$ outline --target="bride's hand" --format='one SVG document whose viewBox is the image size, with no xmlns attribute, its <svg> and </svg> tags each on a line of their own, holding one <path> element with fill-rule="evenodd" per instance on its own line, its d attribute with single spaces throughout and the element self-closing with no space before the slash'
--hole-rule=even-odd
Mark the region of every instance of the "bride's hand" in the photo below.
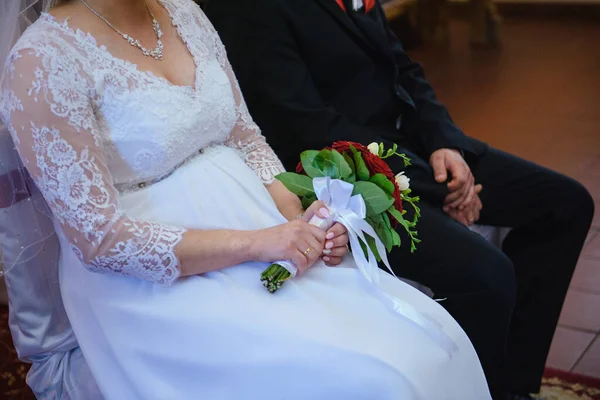
<svg viewBox="0 0 600 400">
<path fill-rule="evenodd" d="M 349 251 L 348 245 L 349 239 L 348 233 L 346 227 L 340 223 L 336 223 L 327 231 L 322 260 L 329 266 L 337 266 L 342 262 L 343 258 Z"/>
<path fill-rule="evenodd" d="M 335 266 L 340 264 L 343 258 L 348 252 L 348 246 L 349 239 L 346 227 L 336 222 L 326 233 L 326 240 L 323 252 L 323 261 L 329 266 Z M 322 218 L 329 218 L 329 211 L 324 202 L 317 200 L 311 204 L 302 217 L 307 223 L 315 214 Z"/>
<path fill-rule="evenodd" d="M 324 247 L 326 232 L 300 219 L 294 221 L 270 228 L 257 231 L 254 232 L 253 244 L 251 246 L 251 253 L 254 260 L 268 262 L 272 262 L 282 260 L 291 260 L 298 269 L 298 274 L 301 275 L 318 260 L 322 253 Z"/>
</svg>

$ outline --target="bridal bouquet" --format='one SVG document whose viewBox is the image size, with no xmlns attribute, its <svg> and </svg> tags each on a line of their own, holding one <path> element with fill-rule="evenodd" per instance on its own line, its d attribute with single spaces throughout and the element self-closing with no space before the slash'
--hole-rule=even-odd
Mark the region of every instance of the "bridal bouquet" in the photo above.
<svg viewBox="0 0 600 400">
<path fill-rule="evenodd" d="M 295 173 L 285 172 L 276 176 L 289 190 L 300 197 L 304 209 L 318 199 L 324 201 L 333 217 L 325 221 L 316 216 L 309 222 L 323 229 L 328 229 L 334 222 L 340 222 L 348 229 L 351 250 L 359 268 L 366 276 L 371 277 L 377 265 L 376 261 L 383 261 L 389 267 L 386 256 L 393 248 L 401 246 L 401 240 L 396 228 L 399 223 L 407 233 L 410 240 L 411 252 L 416 251 L 416 244 L 420 242 L 417 236 L 416 226 L 421 213 L 418 206 L 419 197 L 412 197 L 408 178 L 401 172 L 395 176 L 384 159 L 395 156 L 403 158 L 405 167 L 410 165 L 410 160 L 403 154 L 398 153 L 396 145 L 389 149 L 385 149 L 383 144 L 372 143 L 367 146 L 357 143 L 345 141 L 337 141 L 329 148 L 321 150 L 308 150 L 303 152 Z M 272 293 L 276 292 L 286 280 L 295 275 L 296 269 L 290 261 L 282 261 L 270 265 L 261 275 L 262 284 Z M 412 219 L 405 219 L 404 204 L 408 204 L 415 210 Z"/>
</svg>

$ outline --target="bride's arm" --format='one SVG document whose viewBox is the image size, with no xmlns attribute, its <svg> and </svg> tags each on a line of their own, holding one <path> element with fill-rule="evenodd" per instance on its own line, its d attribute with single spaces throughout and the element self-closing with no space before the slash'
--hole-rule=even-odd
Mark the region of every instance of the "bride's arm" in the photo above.
<svg viewBox="0 0 600 400">
<path fill-rule="evenodd" d="M 80 60 L 63 49 L 52 48 L 53 43 L 44 43 L 32 49 L 22 49 L 12 55 L 7 68 L 7 78 L 1 90 L 0 114 L 8 127 L 25 165 L 41 190 L 62 232 L 81 261 L 91 271 L 127 275 L 158 283 L 169 284 L 181 276 L 199 274 L 252 260 L 273 261 L 280 259 L 291 259 L 301 265 L 310 263 L 298 248 L 305 249 L 308 243 L 317 250 L 320 246 L 317 232 L 304 225 L 283 226 L 276 229 L 247 232 L 227 230 L 207 231 L 189 230 L 179 227 L 131 218 L 122 211 L 119 205 L 119 196 L 108 169 L 91 100 L 92 86 L 86 74 L 82 72 Z"/>
</svg>

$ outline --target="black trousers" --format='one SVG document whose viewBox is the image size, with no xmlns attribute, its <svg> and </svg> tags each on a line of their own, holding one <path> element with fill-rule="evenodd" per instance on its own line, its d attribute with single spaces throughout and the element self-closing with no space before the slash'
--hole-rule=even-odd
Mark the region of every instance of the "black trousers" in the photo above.
<svg viewBox="0 0 600 400">
<path fill-rule="evenodd" d="M 426 192 L 440 189 L 433 179 L 433 172 L 424 160 L 418 160 L 407 172 L 417 193 L 423 195 L 421 220 L 417 228 L 421 241 L 415 254 L 410 254 L 407 245 L 391 252 L 390 262 L 397 274 L 424 284 L 433 290 L 437 298 L 448 298 L 440 303 L 457 320 L 471 340 L 480 358 L 494 399 L 504 400 L 507 391 L 529 393 L 538 392 L 550 345 L 569 284 L 593 217 L 594 203 L 588 191 L 576 181 L 532 163 L 490 147 L 471 167 L 477 183 L 484 184 L 481 196 L 483 207 L 479 224 L 512 228 L 500 250 L 444 213 L 434 194 Z M 405 244 L 408 239 L 400 232 Z"/>
</svg>

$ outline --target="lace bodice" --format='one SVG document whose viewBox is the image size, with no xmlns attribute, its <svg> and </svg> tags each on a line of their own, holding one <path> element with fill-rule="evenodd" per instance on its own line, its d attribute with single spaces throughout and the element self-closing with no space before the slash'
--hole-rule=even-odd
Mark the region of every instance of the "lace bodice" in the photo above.
<svg viewBox="0 0 600 400">
<path fill-rule="evenodd" d="M 130 218 L 121 211 L 119 204 L 120 190 L 163 177 L 208 146 L 221 143 L 234 148 L 264 183 L 269 184 L 283 168 L 250 116 L 221 42 L 214 29 L 197 5 L 190 0 L 161 0 L 196 63 L 195 87 L 177 86 L 148 72 L 144 72 L 128 61 L 114 57 L 89 34 L 71 29 L 66 22 L 59 22 L 46 13 L 25 32 L 9 56 L 5 81 L 1 88 L 0 115 L 9 128 L 22 158 L 53 212 L 56 222 L 84 264 L 92 271 L 118 273 L 167 284 L 179 277 L 179 264 L 174 249 L 185 232 L 184 228 Z"/>
</svg>

